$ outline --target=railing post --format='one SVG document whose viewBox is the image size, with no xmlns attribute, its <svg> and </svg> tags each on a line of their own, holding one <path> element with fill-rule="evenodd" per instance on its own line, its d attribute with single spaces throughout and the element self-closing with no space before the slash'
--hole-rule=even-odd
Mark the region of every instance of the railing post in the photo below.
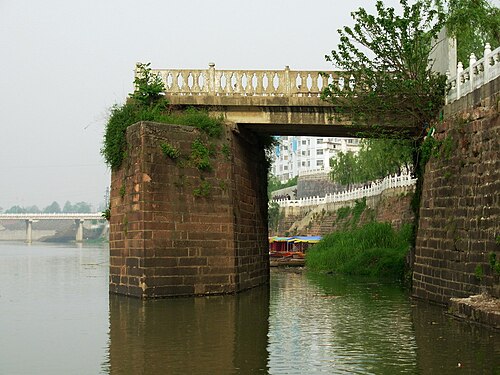
<svg viewBox="0 0 500 375">
<path fill-rule="evenodd" d="M 491 52 L 491 47 L 489 43 L 486 43 L 484 53 L 483 64 L 484 72 L 483 70 L 484 78 L 484 83 L 487 83 L 489 80 L 489 74 L 490 66 L 489 55 Z"/>
<path fill-rule="evenodd" d="M 461 77 L 463 70 L 463 66 L 462 62 L 458 62 L 457 66 L 456 87 L 457 95 L 456 99 L 458 100 L 461 96 L 461 81 L 462 77 Z"/>
<path fill-rule="evenodd" d="M 209 62 L 209 67 L 207 76 L 208 82 L 208 92 L 215 95 L 216 94 L 215 85 L 215 63 L 211 62 L 210 64 Z"/>
<path fill-rule="evenodd" d="M 470 88 L 470 92 L 474 91 L 475 88 L 474 83 L 474 71 L 473 66 L 476 62 L 477 61 L 476 57 L 474 53 L 471 53 L 469 61 L 469 74 Z"/>
</svg>

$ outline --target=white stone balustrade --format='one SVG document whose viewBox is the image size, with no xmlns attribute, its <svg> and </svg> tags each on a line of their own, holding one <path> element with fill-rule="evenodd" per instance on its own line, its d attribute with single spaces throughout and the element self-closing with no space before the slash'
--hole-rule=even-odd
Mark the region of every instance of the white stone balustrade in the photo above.
<svg viewBox="0 0 500 375">
<path fill-rule="evenodd" d="M 337 193 L 329 194 L 323 197 L 308 197 L 297 200 L 277 200 L 276 202 L 282 207 L 298 207 L 315 206 L 330 203 L 349 201 L 366 197 L 375 196 L 381 194 L 385 189 L 396 188 L 415 185 L 416 181 L 410 174 L 403 174 L 401 175 L 389 176 L 378 182 L 373 182 L 366 186 L 341 192 Z"/>
<path fill-rule="evenodd" d="M 487 43 L 484 51 L 484 55 L 481 59 L 477 60 L 475 55 L 471 54 L 468 68 L 463 70 L 463 64 L 459 61 L 457 69 L 457 74 L 454 78 L 448 75 L 447 86 L 446 104 L 450 103 L 457 100 L 485 84 L 486 83 L 491 81 L 500 75 L 500 46 L 493 51 L 491 51 L 490 43 Z"/>
<path fill-rule="evenodd" d="M 245 96 L 318 97 L 325 88 L 334 81 L 338 82 L 338 74 L 334 72 L 306 71 L 291 71 L 288 66 L 283 70 L 217 70 L 212 62 L 207 70 L 195 70 L 183 69 L 179 70 L 169 69 L 162 69 L 152 70 L 152 73 L 160 76 L 166 88 L 165 95 L 194 96 L 208 95 L 213 96 Z"/>
</svg>

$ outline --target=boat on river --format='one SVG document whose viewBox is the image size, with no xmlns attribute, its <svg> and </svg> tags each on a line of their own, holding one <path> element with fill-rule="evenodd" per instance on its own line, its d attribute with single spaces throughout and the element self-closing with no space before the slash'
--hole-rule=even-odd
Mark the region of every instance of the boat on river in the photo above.
<svg viewBox="0 0 500 375">
<path fill-rule="evenodd" d="M 301 266 L 305 265 L 305 258 L 307 249 L 321 240 L 321 236 L 299 236 L 285 237 L 275 236 L 269 238 L 269 246 L 270 266 Z"/>
</svg>

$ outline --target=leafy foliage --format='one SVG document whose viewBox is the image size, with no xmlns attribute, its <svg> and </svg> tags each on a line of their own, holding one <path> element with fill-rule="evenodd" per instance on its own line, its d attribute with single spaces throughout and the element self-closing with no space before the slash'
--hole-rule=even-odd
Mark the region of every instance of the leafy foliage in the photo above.
<svg viewBox="0 0 500 375">
<path fill-rule="evenodd" d="M 212 166 L 210 160 L 210 158 L 214 156 L 213 152 L 204 144 L 202 140 L 196 139 L 191 146 L 191 152 L 190 159 L 197 169 L 201 171 L 212 171 Z"/>
<path fill-rule="evenodd" d="M 180 155 L 180 151 L 176 148 L 168 143 L 162 143 L 160 146 L 163 153 L 166 157 L 168 157 L 173 160 L 177 159 Z"/>
<path fill-rule="evenodd" d="M 277 202 L 271 201 L 270 203 L 269 201 L 268 212 L 268 227 L 273 230 L 277 230 L 278 224 L 282 217 L 279 204 Z"/>
<path fill-rule="evenodd" d="M 400 0 L 403 11 L 401 15 L 396 14 L 394 8 L 384 6 L 382 0 L 376 3 L 377 15 L 368 14 L 363 7 L 351 14 L 356 24 L 352 28 L 347 26 L 340 30 L 340 45 L 325 58 L 341 71 L 338 78 L 323 91 L 322 97 L 338 107 L 340 115 L 345 114 L 355 123 L 366 123 L 372 125 L 397 125 L 428 124 L 437 114 L 444 100 L 445 77 L 432 72 L 428 60 L 433 38 L 436 37 L 444 22 L 444 13 L 434 6 L 432 0 L 420 0 L 411 5 L 405 0 Z"/>
<path fill-rule="evenodd" d="M 190 108 L 181 113 L 173 112 L 165 99 L 161 94 L 164 89 L 160 77 L 152 73 L 149 64 L 138 64 L 135 82 L 136 89 L 124 105 L 113 105 L 106 127 L 101 153 L 109 167 L 114 170 L 120 166 L 124 158 L 126 150 L 126 131 L 129 125 L 142 121 L 150 121 L 164 123 L 195 126 L 211 137 L 221 137 L 223 130 L 223 117 L 210 117 L 207 112 Z"/>
<path fill-rule="evenodd" d="M 447 0 L 449 15 L 446 21 L 447 31 L 457 39 L 457 59 L 463 63 L 465 67 L 469 65 L 469 58 L 471 53 L 474 53 L 477 58 L 482 58 L 485 44 L 489 42 L 493 50 L 500 45 L 500 9 L 486 0 Z"/>
<path fill-rule="evenodd" d="M 326 236 L 316 245 L 309 250 L 306 259 L 308 269 L 329 271 L 342 274 L 379 276 L 396 278 L 402 280 L 404 276 L 405 264 L 405 258 L 408 251 L 413 228 L 409 225 L 404 226 L 396 233 L 388 223 L 371 222 L 359 228 L 347 231 L 339 231 Z"/>
<path fill-rule="evenodd" d="M 296 176 L 283 183 L 275 176 L 269 172 L 268 177 L 268 193 L 270 193 L 284 188 L 291 187 L 297 185 L 298 180 L 298 176 Z"/>
<path fill-rule="evenodd" d="M 136 66 L 136 73 L 134 81 L 135 89 L 133 93 L 129 95 L 131 99 L 145 106 L 149 106 L 157 102 L 162 98 L 165 88 L 161 78 L 161 76 L 151 73 L 150 63 L 138 63 Z"/>
<path fill-rule="evenodd" d="M 207 181 L 202 181 L 198 187 L 193 190 L 193 195 L 196 197 L 208 197 L 210 194 L 212 188 L 211 184 Z"/>
<path fill-rule="evenodd" d="M 392 174 L 397 174 L 401 173 L 403 167 L 408 169 L 412 162 L 412 145 L 411 141 L 391 138 L 385 139 L 375 139 L 363 139 L 361 143 L 362 147 L 357 155 L 351 152 L 344 153 L 340 152 L 337 157 L 330 160 L 330 164 L 331 168 L 330 177 L 333 181 L 344 185 L 348 185 L 380 179 Z"/>
</svg>

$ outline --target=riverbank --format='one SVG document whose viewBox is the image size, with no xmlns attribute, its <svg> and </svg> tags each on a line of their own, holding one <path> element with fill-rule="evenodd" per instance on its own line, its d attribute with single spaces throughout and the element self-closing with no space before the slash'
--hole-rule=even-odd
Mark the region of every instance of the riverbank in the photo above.
<svg viewBox="0 0 500 375">
<path fill-rule="evenodd" d="M 314 271 L 323 271 L 340 274 L 382 277 L 403 280 L 405 273 L 405 260 L 411 244 L 412 230 L 411 225 L 403 225 L 400 230 L 394 230 L 389 223 L 379 223 L 374 221 L 357 228 L 334 232 L 324 237 L 321 242 L 311 248 L 307 253 L 306 262 L 307 267 Z"/>
</svg>

